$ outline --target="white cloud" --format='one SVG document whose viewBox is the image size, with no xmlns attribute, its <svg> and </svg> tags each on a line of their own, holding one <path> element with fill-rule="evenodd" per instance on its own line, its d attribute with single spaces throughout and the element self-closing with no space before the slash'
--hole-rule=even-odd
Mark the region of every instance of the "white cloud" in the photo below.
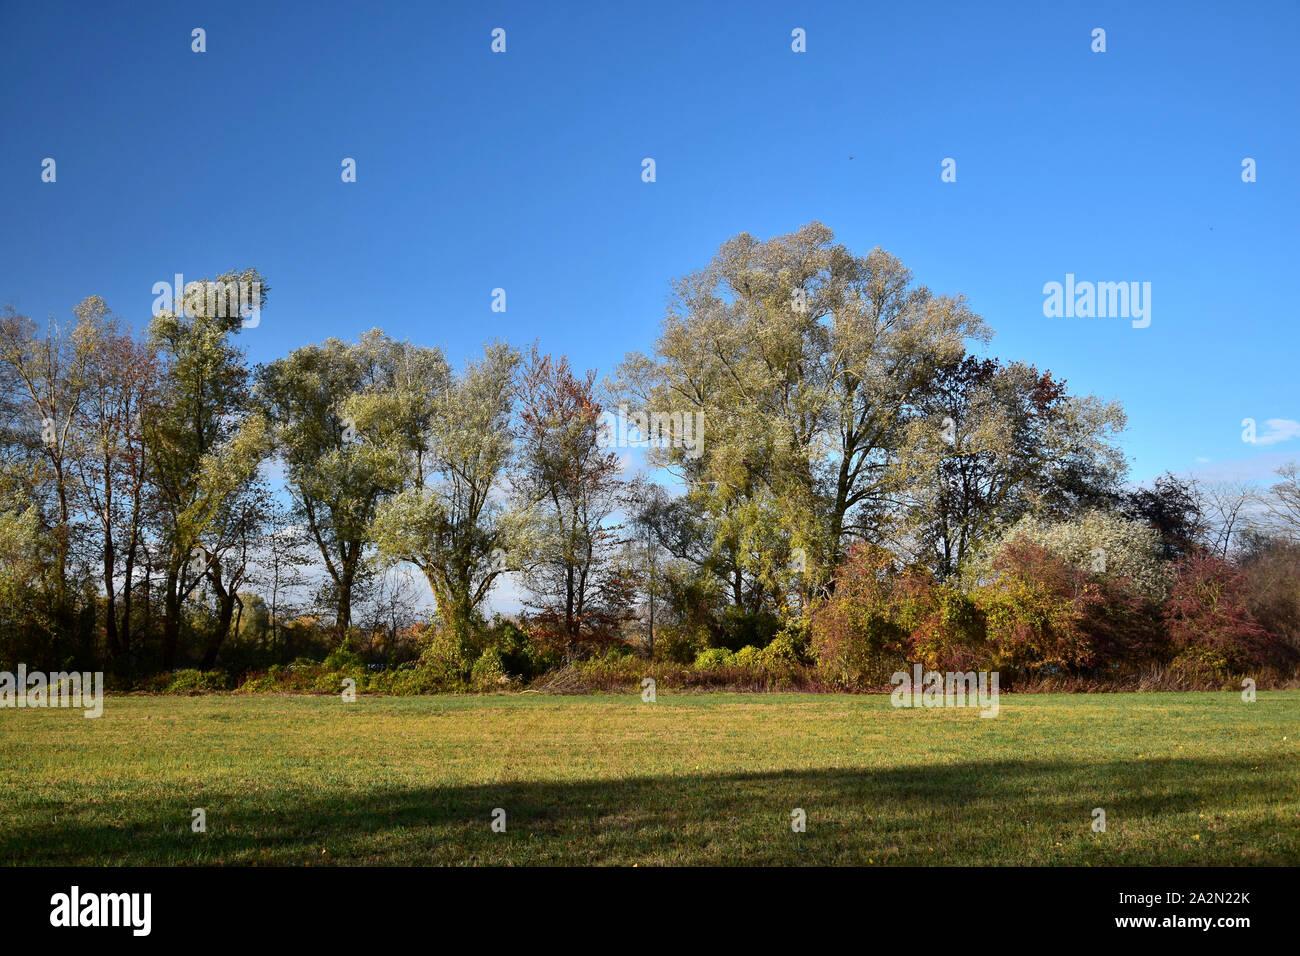
<svg viewBox="0 0 1300 956">
<path fill-rule="evenodd" d="M 1289 440 L 1300 436 L 1300 421 L 1276 418 L 1266 419 L 1265 423 L 1267 431 L 1257 434 L 1253 443 L 1259 445 L 1270 445 Z"/>
</svg>

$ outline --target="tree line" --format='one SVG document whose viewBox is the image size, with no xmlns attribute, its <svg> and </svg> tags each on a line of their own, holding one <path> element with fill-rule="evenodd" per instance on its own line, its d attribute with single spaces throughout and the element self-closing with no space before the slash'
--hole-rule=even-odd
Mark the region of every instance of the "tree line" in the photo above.
<svg viewBox="0 0 1300 956">
<path fill-rule="evenodd" d="M 725 242 L 706 266 L 677 280 L 652 350 L 626 354 L 603 380 L 539 349 L 493 342 L 458 369 L 439 350 L 370 330 L 351 342 L 331 338 L 253 367 L 241 347 L 241 321 L 195 293 L 176 311 L 160 309 L 138 334 L 94 295 L 77 305 L 72 322 L 39 324 L 7 307 L 0 326 L 0 659 L 54 667 L 97 665 L 126 680 L 183 667 L 257 668 L 345 648 L 382 667 L 418 657 L 431 634 L 466 649 L 482 644 L 491 593 L 508 574 L 527 596 L 515 630 L 548 661 L 575 661 L 615 647 L 686 659 L 710 649 L 764 648 L 793 621 L 813 621 L 865 552 L 942 586 L 987 569 L 1011 529 L 1093 526 L 1106 515 L 1147 531 L 1162 563 L 1207 554 L 1257 570 L 1260 615 L 1294 642 L 1297 595 L 1285 583 L 1300 535 L 1300 497 L 1293 468 L 1263 497 L 1246 487 L 1204 487 L 1169 476 L 1133 490 L 1117 438 L 1126 425 L 1120 403 L 1072 393 L 1050 371 L 974 353 L 993 333 L 962 297 L 933 294 L 897 259 L 879 248 L 857 257 L 818 222 L 763 242 L 743 233 Z M 698 445 L 650 441 L 642 473 L 630 477 L 607 423 L 618 407 L 702 422 Z M 265 308 L 271 287 L 254 268 L 213 277 L 257 289 Z M 431 621 L 422 618 L 404 573 L 420 576 L 435 600 Z"/>
</svg>

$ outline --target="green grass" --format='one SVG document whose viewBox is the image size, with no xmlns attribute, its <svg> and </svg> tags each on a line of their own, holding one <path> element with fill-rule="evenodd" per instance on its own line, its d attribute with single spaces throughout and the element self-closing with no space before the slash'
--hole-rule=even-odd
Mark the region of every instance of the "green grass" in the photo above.
<svg viewBox="0 0 1300 956">
<path fill-rule="evenodd" d="M 350 705 L 329 697 L 110 697 L 98 721 L 67 710 L 0 710 L 0 851 L 5 861 L 32 864 L 931 864 L 1300 864 L 1300 692 L 1265 692 L 1251 705 L 1234 693 L 1075 695 L 1002 695 L 1000 717 L 982 720 L 974 710 L 895 710 L 886 696 L 666 694 L 645 705 L 638 695 L 367 698 Z M 206 808 L 208 833 L 191 833 L 191 809 Z M 807 832 L 792 833 L 789 816 L 796 806 L 807 812 Z M 507 832 L 492 833 L 490 815 L 499 806 L 507 811 Z M 1091 831 L 1093 807 L 1105 808 L 1108 832 Z"/>
</svg>

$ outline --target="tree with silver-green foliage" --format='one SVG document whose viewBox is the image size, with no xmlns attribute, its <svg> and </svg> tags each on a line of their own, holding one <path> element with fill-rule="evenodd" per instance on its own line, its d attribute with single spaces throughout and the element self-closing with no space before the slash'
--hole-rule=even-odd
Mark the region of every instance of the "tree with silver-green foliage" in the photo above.
<svg viewBox="0 0 1300 956">
<path fill-rule="evenodd" d="M 303 347 L 259 370 L 256 394 L 271 419 L 277 457 L 283 464 L 296 515 L 306 528 L 319 553 L 329 579 L 337 632 L 344 635 L 352 622 L 355 592 L 365 585 L 375 566 L 365 559 L 373 540 L 373 524 L 380 501 L 409 482 L 408 465 L 422 453 L 422 433 L 428 428 L 438 395 L 447 387 L 450 371 L 441 350 L 396 341 L 374 328 L 352 344 L 332 337 L 321 344 Z"/>
<path fill-rule="evenodd" d="M 45 590 L 56 562 L 54 542 L 45 529 L 38 506 L 30 505 L 24 510 L 0 509 L 0 662 L 14 666 L 19 660 L 41 660 L 33 651 L 45 651 L 30 644 L 33 634 L 45 637 L 55 632 L 55 623 L 51 618 L 49 602 L 45 600 Z"/>
<path fill-rule="evenodd" d="M 1169 585 L 1167 566 L 1161 559 L 1160 535 L 1149 524 L 1110 512 L 1093 510 L 1071 519 L 1052 520 L 1026 515 L 1000 534 L 985 541 L 971 557 L 962 573 L 962 584 L 970 589 L 988 581 L 996 558 L 1012 542 L 1020 537 L 1042 547 L 1058 558 L 1088 573 L 1104 579 L 1127 580 L 1130 590 L 1156 601 L 1163 598 Z"/>
<path fill-rule="evenodd" d="M 204 580 L 217 571 L 226 551 L 237 546 L 237 536 L 227 533 L 242 524 L 260 465 L 269 450 L 270 427 L 264 416 L 249 406 L 249 370 L 243 353 L 231 340 L 242 328 L 239 315 L 197 295 L 186 299 L 184 316 L 168 309 L 155 315 L 148 329 L 148 340 L 159 356 L 161 383 L 155 412 L 143 423 L 152 499 L 149 508 L 162 561 L 164 616 L 162 652 L 165 668 L 174 668 L 179 650 L 184 605 Z M 260 306 L 264 306 L 269 289 L 255 269 L 218 276 L 217 283 L 241 283 L 260 290 Z"/>
<path fill-rule="evenodd" d="M 628 354 L 612 386 L 621 401 L 653 411 L 702 414 L 705 427 L 702 454 L 695 458 L 683 446 L 655 450 L 652 460 L 677 472 L 708 517 L 714 566 L 735 605 L 755 609 L 784 604 L 787 586 L 812 590 L 824 583 L 853 540 L 889 543 L 903 530 L 901 500 L 909 478 L 907 448 L 918 440 L 914 426 L 921 400 L 938 371 L 961 361 L 968 340 L 985 340 L 989 331 L 960 296 L 941 296 L 918 284 L 899 260 L 879 248 L 855 257 L 821 223 L 814 223 L 763 242 L 745 233 L 725 242 L 708 266 L 677 281 L 653 355 Z M 795 555 L 804 569 L 795 577 L 790 570 Z"/>
<path fill-rule="evenodd" d="M 510 566 L 527 523 L 524 515 L 510 508 L 505 501 L 507 476 L 513 456 L 512 421 L 520 356 L 515 349 L 500 343 L 487 346 L 482 358 L 472 362 L 443 389 L 427 395 L 412 387 L 355 396 L 345 407 L 361 433 L 405 452 L 401 489 L 377 505 L 373 534 L 383 556 L 419 567 L 432 589 L 441 621 L 462 642 L 467 642 L 493 584 Z"/>
<path fill-rule="evenodd" d="M 79 559 L 85 543 L 85 524 L 78 513 L 76 462 L 82 449 L 76 416 L 88 379 L 93 350 L 86 338 L 77 331 L 84 323 L 71 328 L 52 319 L 44 329 L 8 305 L 0 319 L 0 396 L 6 418 L 2 439 L 6 476 L 18 493 L 3 509 L 23 513 L 34 503 L 54 561 L 47 575 L 42 575 L 44 599 L 49 604 L 42 626 L 49 636 L 49 646 L 40 650 L 59 662 L 74 653 L 86 628 L 78 626 L 77 595 L 90 580 L 88 563 Z M 79 320 L 92 305 L 89 299 L 78 306 Z"/>
</svg>

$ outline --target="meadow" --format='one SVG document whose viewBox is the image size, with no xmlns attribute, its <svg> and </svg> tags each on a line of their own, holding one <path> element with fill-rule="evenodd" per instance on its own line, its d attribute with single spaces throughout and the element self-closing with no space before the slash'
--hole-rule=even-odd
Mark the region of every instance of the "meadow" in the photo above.
<svg viewBox="0 0 1300 956">
<path fill-rule="evenodd" d="M 0 850 L 6 863 L 37 865 L 264 865 L 469 864 L 757 865 L 761 864 L 948 865 L 1300 864 L 1300 691 L 1276 691 L 1247 704 L 1238 693 L 1003 694 L 998 717 L 983 720 L 975 710 L 893 708 L 887 695 L 664 693 L 648 704 L 638 694 L 574 696 L 517 695 L 339 698 L 302 696 L 109 696 L 99 720 L 72 710 L 0 710 Z M 794 809 L 806 811 L 806 832 L 791 829 Z M 1105 810 L 1106 832 L 1094 831 L 1094 808 Z M 193 831 L 193 811 L 205 812 L 206 832 Z M 491 827 L 496 809 L 505 810 L 504 833 Z"/>
</svg>

